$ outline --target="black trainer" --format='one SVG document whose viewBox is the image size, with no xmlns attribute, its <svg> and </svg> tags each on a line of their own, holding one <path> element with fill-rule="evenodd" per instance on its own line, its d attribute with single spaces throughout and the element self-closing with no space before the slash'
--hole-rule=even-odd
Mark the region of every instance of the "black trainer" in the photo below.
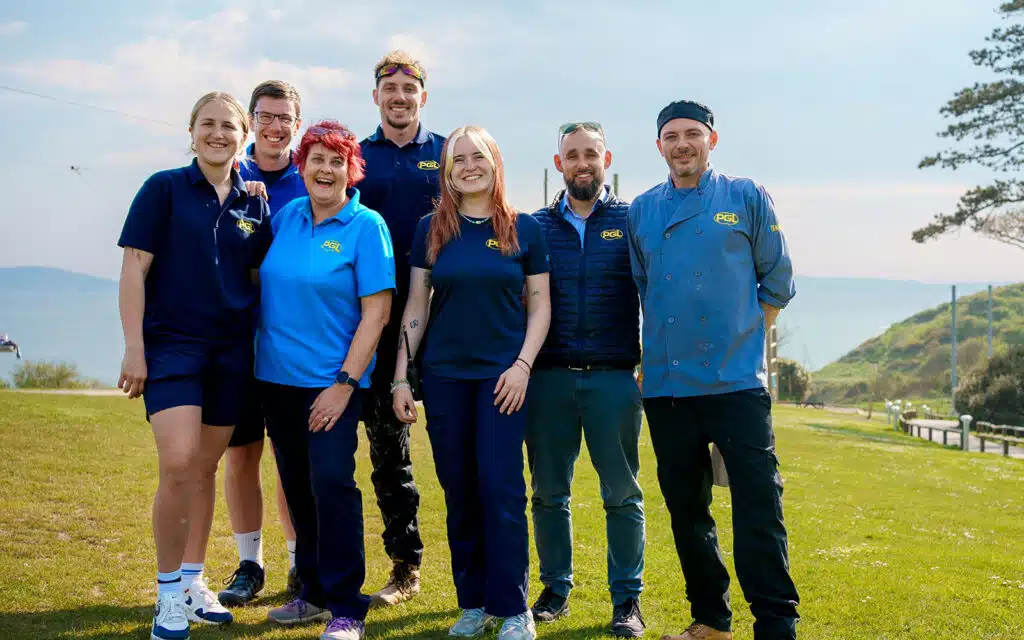
<svg viewBox="0 0 1024 640">
<path fill-rule="evenodd" d="M 293 566 L 288 573 L 286 590 L 288 595 L 294 598 L 298 598 L 302 590 L 302 583 L 297 571 L 297 567 Z"/>
<path fill-rule="evenodd" d="M 632 598 L 619 605 L 614 606 L 613 611 L 613 616 L 611 624 L 611 632 L 615 637 L 634 638 L 643 637 L 645 630 L 645 624 L 640 609 L 639 601 Z"/>
<path fill-rule="evenodd" d="M 225 581 L 227 588 L 218 594 L 218 599 L 223 606 L 236 606 L 248 603 L 263 589 L 265 581 L 265 570 L 253 561 L 243 560 L 232 576 Z"/>
<path fill-rule="evenodd" d="M 569 608 L 567 598 L 557 594 L 549 587 L 545 587 L 541 594 L 531 609 L 535 622 L 542 623 L 551 622 L 569 614 Z"/>
</svg>

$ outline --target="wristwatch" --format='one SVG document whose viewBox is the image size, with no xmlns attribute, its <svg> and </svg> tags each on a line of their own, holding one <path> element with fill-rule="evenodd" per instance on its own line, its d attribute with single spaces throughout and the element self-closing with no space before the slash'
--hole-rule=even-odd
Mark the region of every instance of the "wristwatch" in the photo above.
<svg viewBox="0 0 1024 640">
<path fill-rule="evenodd" d="M 348 373 L 343 370 L 338 373 L 336 377 L 336 382 L 342 384 L 347 384 L 358 390 L 360 387 L 359 380 L 350 376 Z"/>
</svg>

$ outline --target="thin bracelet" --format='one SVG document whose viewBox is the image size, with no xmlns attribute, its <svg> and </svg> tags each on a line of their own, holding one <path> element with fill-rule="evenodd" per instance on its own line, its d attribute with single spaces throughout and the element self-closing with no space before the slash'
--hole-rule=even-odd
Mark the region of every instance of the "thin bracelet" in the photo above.
<svg viewBox="0 0 1024 640">
<path fill-rule="evenodd" d="M 532 366 L 526 361 L 522 358 L 521 357 L 517 357 L 516 361 L 521 362 L 525 365 L 526 365 L 529 374 L 532 374 Z"/>
<path fill-rule="evenodd" d="M 390 388 L 390 392 L 393 393 L 399 388 L 405 387 L 411 389 L 411 386 L 407 379 L 403 378 L 403 379 L 396 380 L 392 383 Z"/>
</svg>

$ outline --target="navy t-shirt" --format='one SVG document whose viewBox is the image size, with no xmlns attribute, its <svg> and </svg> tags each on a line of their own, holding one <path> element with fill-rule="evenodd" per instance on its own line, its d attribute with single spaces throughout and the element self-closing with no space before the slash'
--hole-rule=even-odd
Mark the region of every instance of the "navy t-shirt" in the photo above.
<svg viewBox="0 0 1024 640">
<path fill-rule="evenodd" d="M 248 195 L 238 171 L 232 171 L 232 189 L 222 205 L 214 189 L 194 161 L 190 166 L 158 172 L 146 180 L 131 204 L 118 244 L 152 253 L 154 257 L 145 282 L 144 340 L 160 339 L 226 343 L 236 340 L 252 340 L 259 300 L 258 287 L 252 282 L 251 270 L 259 267 L 272 241 L 271 216 L 266 200 Z"/>
<path fill-rule="evenodd" d="M 434 265 L 427 265 L 427 237 L 433 214 L 429 214 L 419 222 L 413 239 L 410 258 L 411 266 L 430 270 L 433 289 L 428 327 L 422 349 L 424 374 L 460 379 L 485 379 L 498 377 L 513 364 L 523 345 L 526 329 L 526 314 L 522 298 L 526 276 L 547 273 L 549 269 L 548 249 L 540 223 L 528 214 L 517 215 L 517 231 L 520 250 L 516 256 L 504 256 L 498 247 L 491 221 L 476 225 L 460 217 L 461 234 L 442 248 Z"/>
</svg>

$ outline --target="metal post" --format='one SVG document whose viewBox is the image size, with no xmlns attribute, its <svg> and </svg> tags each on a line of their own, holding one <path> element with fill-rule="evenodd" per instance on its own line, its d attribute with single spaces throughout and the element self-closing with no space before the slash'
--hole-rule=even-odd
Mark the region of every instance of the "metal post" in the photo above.
<svg viewBox="0 0 1024 640">
<path fill-rule="evenodd" d="M 543 191 L 543 201 L 542 206 L 548 206 L 548 169 L 544 168 Z"/>
<path fill-rule="evenodd" d="M 964 451 L 969 451 L 969 441 L 970 425 L 973 419 L 971 415 L 962 415 L 961 418 L 962 425 L 961 442 L 961 449 Z"/>
<path fill-rule="evenodd" d="M 957 364 L 957 323 L 956 304 L 957 300 L 956 293 L 956 285 L 952 285 L 951 324 L 951 402 L 953 411 L 956 411 Z"/>
<path fill-rule="evenodd" d="M 987 334 L 987 352 L 990 359 L 993 355 L 993 289 L 992 285 L 988 285 L 988 297 L 987 320 L 988 327 Z"/>
<path fill-rule="evenodd" d="M 886 400 L 885 405 L 887 413 L 887 424 L 892 425 L 892 415 L 893 405 L 891 401 Z"/>
<path fill-rule="evenodd" d="M 617 197 L 619 196 L 619 174 L 614 172 L 613 177 L 613 182 L 612 186 L 614 195 Z"/>
</svg>

